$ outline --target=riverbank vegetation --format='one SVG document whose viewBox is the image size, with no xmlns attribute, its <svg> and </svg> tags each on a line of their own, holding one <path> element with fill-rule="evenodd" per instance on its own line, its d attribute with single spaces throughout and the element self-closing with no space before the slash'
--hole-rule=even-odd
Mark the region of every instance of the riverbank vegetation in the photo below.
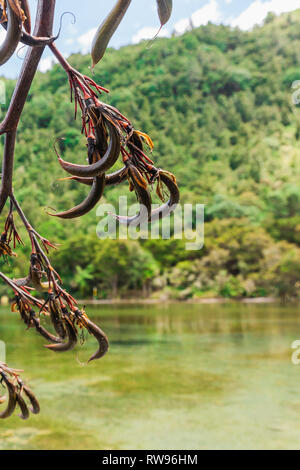
<svg viewBox="0 0 300 470">
<path fill-rule="evenodd" d="M 269 15 L 264 25 L 249 32 L 210 24 L 170 39 L 157 39 L 149 49 L 146 43 L 108 51 L 95 73 L 95 81 L 112 91 L 102 99 L 116 106 L 130 118 L 134 116 L 136 127 L 148 133 L 155 143 L 155 160 L 176 174 L 181 192 L 181 203 L 205 204 L 205 244 L 201 251 L 185 251 L 185 240 L 99 240 L 96 235 L 96 209 L 85 217 L 72 221 L 56 220 L 45 213 L 45 194 L 48 208 L 65 209 L 81 201 L 88 188 L 73 182 L 57 181 L 64 175 L 58 164 L 52 145 L 59 138 L 65 139 L 61 149 L 64 159 L 79 162 L 84 148 L 84 141 L 74 120 L 73 106 L 68 99 L 69 90 L 64 71 L 56 65 L 46 74 L 38 73 L 23 114 L 18 133 L 16 152 L 15 193 L 25 212 L 46 237 L 61 244 L 60 249 L 52 255 L 54 265 L 61 274 L 67 287 L 77 296 L 102 298 L 135 296 L 139 291 L 145 296 L 177 299 L 196 298 L 208 296 L 241 297 L 274 295 L 286 298 L 298 297 L 300 285 L 300 109 L 292 100 L 292 94 L 297 98 L 296 80 L 300 80 L 300 39 L 299 32 L 300 11 L 278 17 Z M 23 277 L 30 247 L 25 248 L 4 270 L 16 277 Z M 87 72 L 91 57 L 75 54 L 68 60 L 80 71 Z M 118 207 L 118 198 L 122 190 L 117 188 L 106 188 L 105 201 Z M 5 79 L 8 103 L 15 82 Z M 1 286 L 0 294 L 5 292 L 5 286 Z"/>
</svg>

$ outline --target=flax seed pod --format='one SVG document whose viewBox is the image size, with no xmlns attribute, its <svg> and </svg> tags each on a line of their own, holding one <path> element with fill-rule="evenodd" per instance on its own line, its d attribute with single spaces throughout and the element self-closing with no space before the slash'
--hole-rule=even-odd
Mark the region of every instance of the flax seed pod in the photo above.
<svg viewBox="0 0 300 470">
<path fill-rule="evenodd" d="M 18 4 L 14 3 L 14 0 L 8 0 L 7 5 L 7 10 L 8 22 L 7 31 L 5 39 L 0 48 L 0 66 L 7 62 L 14 53 L 19 43 L 21 37 L 22 31 L 22 18 L 21 11 Z"/>
<path fill-rule="evenodd" d="M 162 26 L 167 23 L 170 18 L 172 11 L 172 0 L 157 0 L 157 6 L 159 18 Z"/>
<path fill-rule="evenodd" d="M 132 0 L 118 0 L 115 6 L 107 17 L 98 29 L 93 40 L 91 54 L 93 63 L 93 67 L 101 60 L 104 54 L 110 40 L 119 25 L 125 14 Z"/>
<path fill-rule="evenodd" d="M 21 7 L 23 11 L 25 16 L 24 23 L 24 27 L 25 31 L 29 34 L 31 34 L 31 18 L 29 5 L 28 0 L 21 0 Z"/>
</svg>

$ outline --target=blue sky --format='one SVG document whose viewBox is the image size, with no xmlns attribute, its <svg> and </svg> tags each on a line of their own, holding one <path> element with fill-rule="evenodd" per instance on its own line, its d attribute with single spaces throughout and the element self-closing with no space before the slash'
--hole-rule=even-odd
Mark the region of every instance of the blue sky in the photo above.
<svg viewBox="0 0 300 470">
<path fill-rule="evenodd" d="M 191 17 L 193 22 L 197 26 L 208 22 L 229 24 L 244 29 L 250 29 L 256 24 L 260 24 L 270 10 L 278 14 L 300 8 L 300 0 L 173 0 L 173 13 L 170 21 L 161 32 L 161 36 L 167 36 L 175 30 L 178 34 L 184 32 L 189 23 Z M 68 14 L 64 18 L 61 36 L 57 43 L 61 51 L 67 56 L 74 52 L 88 52 L 95 30 L 106 16 L 114 4 L 116 0 L 57 0 L 55 31 L 58 30 L 60 15 L 65 11 L 72 11 L 76 17 L 76 24 L 72 24 L 72 18 Z M 133 0 L 123 21 L 111 41 L 110 45 L 117 48 L 126 44 L 139 42 L 140 40 L 153 37 L 159 28 L 159 22 L 156 10 L 156 0 Z M 9 77 L 17 77 L 22 61 L 15 56 L 9 63 L 1 67 L 0 74 Z M 51 53 L 46 49 L 41 64 L 41 70 L 46 71 L 52 64 Z M 38 0 L 29 0 L 34 12 Z M 0 36 L 0 42 L 6 33 L 1 31 Z M 24 48 L 19 55 L 24 55 Z"/>
</svg>

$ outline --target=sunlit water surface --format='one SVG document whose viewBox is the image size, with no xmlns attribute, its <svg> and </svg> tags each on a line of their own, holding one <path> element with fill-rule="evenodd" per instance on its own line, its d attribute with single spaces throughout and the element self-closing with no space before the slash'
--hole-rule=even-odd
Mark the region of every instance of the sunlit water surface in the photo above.
<svg viewBox="0 0 300 470">
<path fill-rule="evenodd" d="M 91 336 L 84 345 L 68 353 L 56 354 L 43 348 L 44 341 L 31 330 L 27 331 L 16 315 L 7 309 L 0 309 L 0 338 L 7 343 L 7 362 L 12 366 L 24 369 L 24 376 L 40 399 L 41 414 L 23 422 L 16 416 L 0 423 L 0 449 L 248 449 L 277 449 L 300 448 L 300 367 L 291 363 L 291 343 L 300 337 L 300 321 L 295 306 L 285 307 L 274 305 L 244 305 L 240 304 L 214 305 L 167 304 L 162 306 L 106 306 L 88 309 L 89 315 L 101 325 L 110 338 L 110 351 L 101 361 L 84 365 L 97 346 Z"/>
</svg>

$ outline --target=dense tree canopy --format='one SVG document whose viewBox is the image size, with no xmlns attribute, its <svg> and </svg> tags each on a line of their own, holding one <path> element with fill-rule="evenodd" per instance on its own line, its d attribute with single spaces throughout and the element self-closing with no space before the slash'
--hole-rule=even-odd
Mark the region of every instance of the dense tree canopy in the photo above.
<svg viewBox="0 0 300 470">
<path fill-rule="evenodd" d="M 264 26 L 249 32 L 209 24 L 178 37 L 155 40 L 149 49 L 146 43 L 125 47 L 118 51 L 109 49 L 95 73 L 95 80 L 112 92 L 103 98 L 130 118 L 134 118 L 135 127 L 149 133 L 155 144 L 154 155 L 161 168 L 168 168 L 176 174 L 181 191 L 182 203 L 205 203 L 205 247 L 199 251 L 185 251 L 184 241 L 174 240 L 115 241 L 98 239 L 96 235 L 96 210 L 84 217 L 74 221 L 63 221 L 50 218 L 44 211 L 45 206 L 64 210 L 82 200 L 88 189 L 83 185 L 57 180 L 64 175 L 57 161 L 52 145 L 60 136 L 65 139 L 61 149 L 65 159 L 79 162 L 84 150 L 84 139 L 80 133 L 80 123 L 75 121 L 65 72 L 57 65 L 44 74 L 38 72 L 21 120 L 16 151 L 15 192 L 25 212 L 46 237 L 63 244 L 53 261 L 69 288 L 81 296 L 91 296 L 96 287 L 99 298 L 115 295 L 132 295 L 141 289 L 153 295 L 183 298 L 220 295 L 231 297 L 266 295 L 296 296 L 299 286 L 300 264 L 300 110 L 292 101 L 292 83 L 300 78 L 300 39 L 299 32 L 300 10 L 277 18 L 269 16 Z M 24 260 L 28 254 L 25 249 L 6 269 L 17 277 L 24 276 Z M 68 60 L 80 71 L 87 73 L 91 57 L 75 54 Z M 119 188 L 106 188 L 105 201 L 116 204 L 121 193 Z M 6 80 L 8 96 L 12 92 L 14 81 Z"/>
</svg>

